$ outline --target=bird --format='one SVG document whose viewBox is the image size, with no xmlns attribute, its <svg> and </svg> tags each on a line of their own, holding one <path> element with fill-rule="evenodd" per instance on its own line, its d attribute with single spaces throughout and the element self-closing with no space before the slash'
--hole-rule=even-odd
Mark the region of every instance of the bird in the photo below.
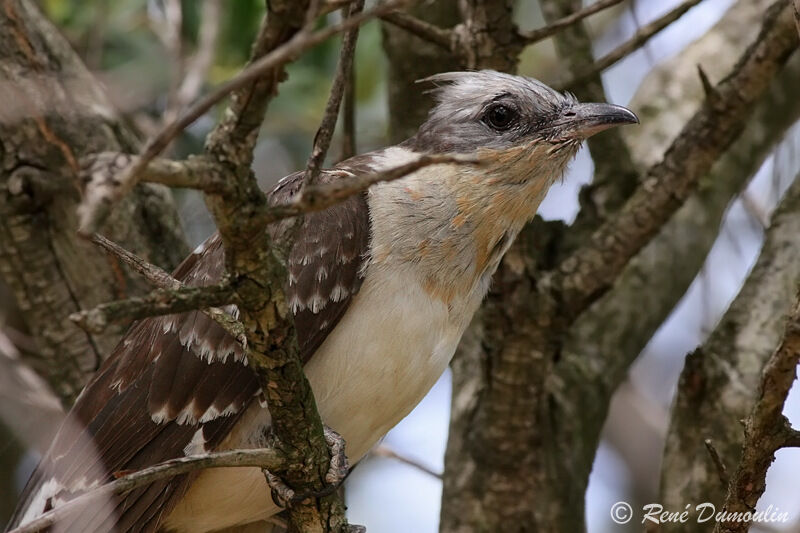
<svg viewBox="0 0 800 533">
<path fill-rule="evenodd" d="M 343 437 L 349 462 L 356 463 L 396 424 L 413 409 L 445 371 L 502 258 L 523 226 L 534 216 L 549 187 L 562 177 L 585 139 L 614 126 L 638 123 L 637 115 L 625 107 L 604 103 L 580 103 L 573 94 L 559 92 L 532 78 L 487 70 L 441 73 L 422 80 L 432 86 L 434 105 L 415 135 L 399 144 L 350 158 L 319 174 L 318 184 L 388 169 L 414 160 L 422 154 L 470 154 L 480 165 L 450 163 L 427 166 L 397 180 L 380 183 L 325 210 L 306 214 L 297 224 L 275 223 L 267 229 L 274 240 L 293 238 L 287 260 L 286 300 L 295 324 L 300 356 L 324 423 Z M 112 480 L 115 473 L 133 471 L 170 459 L 204 452 L 265 446 L 270 436 L 270 417 L 266 402 L 240 344 L 203 313 L 196 311 L 142 319 L 131 327 L 78 398 L 52 444 L 28 482 L 9 528 L 24 524 L 84 492 Z M 272 501 L 263 473 L 257 468 L 219 468 L 158 481 L 56 523 L 54 532 L 208 532 L 267 521 L 281 509 Z M 173 275 L 189 286 L 218 283 L 224 274 L 224 251 L 219 235 L 213 234 L 182 262 Z M 287 204 L 302 188 L 303 171 L 285 177 L 266 194 L 271 205 Z"/>
</svg>

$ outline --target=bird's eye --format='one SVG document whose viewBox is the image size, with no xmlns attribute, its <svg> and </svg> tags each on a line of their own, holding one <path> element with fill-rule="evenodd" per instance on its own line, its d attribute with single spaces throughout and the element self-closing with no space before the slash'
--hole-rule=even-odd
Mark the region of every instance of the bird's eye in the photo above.
<svg viewBox="0 0 800 533">
<path fill-rule="evenodd" d="M 517 116 L 516 110 L 506 105 L 500 104 L 496 104 L 488 109 L 485 115 L 485 119 L 489 126 L 500 131 L 508 129 L 514 122 Z"/>
</svg>

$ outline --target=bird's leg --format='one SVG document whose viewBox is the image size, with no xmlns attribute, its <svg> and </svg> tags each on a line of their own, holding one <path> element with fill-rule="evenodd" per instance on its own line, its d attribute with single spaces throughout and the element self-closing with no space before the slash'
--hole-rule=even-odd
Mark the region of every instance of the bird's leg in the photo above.
<svg viewBox="0 0 800 533">
<path fill-rule="evenodd" d="M 331 457 L 328 471 L 325 476 L 326 487 L 319 491 L 298 493 L 287 485 L 281 478 L 265 469 L 263 470 L 267 483 L 271 490 L 271 496 L 275 504 L 282 508 L 289 508 L 293 505 L 312 497 L 317 498 L 327 496 L 336 490 L 349 474 L 349 463 L 345 453 L 345 441 L 339 434 L 328 426 L 324 426 L 324 438 L 329 448 Z M 359 533 L 358 529 L 353 529 L 351 533 Z M 361 526 L 352 526 L 356 528 Z"/>
</svg>

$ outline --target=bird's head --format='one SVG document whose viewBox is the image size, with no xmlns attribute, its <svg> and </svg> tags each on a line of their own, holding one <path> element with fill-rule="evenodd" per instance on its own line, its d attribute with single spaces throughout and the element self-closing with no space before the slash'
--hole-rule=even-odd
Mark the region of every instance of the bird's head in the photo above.
<svg viewBox="0 0 800 533">
<path fill-rule="evenodd" d="M 381 152 L 385 167 L 396 163 L 402 158 L 410 159 L 419 153 L 464 154 L 476 156 L 481 165 L 442 164 L 426 167 L 413 174 L 373 189 L 373 194 L 383 199 L 373 203 L 373 219 L 382 223 L 374 226 L 373 261 L 380 262 L 394 256 L 421 269 L 428 292 L 451 306 L 460 296 L 482 294 L 492 274 L 518 232 L 535 213 L 551 184 L 561 176 L 585 139 L 612 126 L 639 122 L 635 114 L 623 107 L 607 104 L 580 104 L 574 96 L 560 93 L 533 79 L 491 71 L 440 73 L 424 80 L 435 84 L 436 104 L 417 134 L 398 147 Z"/>
<path fill-rule="evenodd" d="M 455 72 L 438 74 L 420 81 L 435 83 L 436 105 L 411 142 L 417 151 L 475 154 L 486 162 L 489 175 L 494 175 L 498 184 L 526 185 L 531 180 L 544 180 L 550 182 L 561 175 L 583 141 L 594 134 L 615 126 L 639 122 L 637 116 L 625 107 L 600 103 L 580 103 L 573 95 L 561 93 L 534 79 L 485 70 L 474 72 Z"/>
</svg>

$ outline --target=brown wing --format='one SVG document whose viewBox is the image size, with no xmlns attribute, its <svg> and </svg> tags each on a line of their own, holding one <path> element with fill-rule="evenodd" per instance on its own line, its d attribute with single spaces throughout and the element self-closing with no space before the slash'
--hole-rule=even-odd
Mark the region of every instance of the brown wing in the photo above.
<svg viewBox="0 0 800 533">
<path fill-rule="evenodd" d="M 253 400 L 261 395 L 256 378 L 246 365 L 241 347 L 219 326 L 199 311 L 148 319 L 134 323 L 78 399 L 50 449 L 28 483 L 9 528 L 13 528 L 31 513 L 35 516 L 95 486 L 111 480 L 116 472 L 136 470 L 168 459 L 215 449 Z M 294 314 L 302 358 L 307 361 L 343 315 L 352 297 L 360 287 L 369 236 L 369 219 L 365 197 L 359 194 L 338 205 L 304 217 L 290 253 L 287 295 Z M 146 486 L 121 498 L 114 498 L 61 521 L 54 529 L 59 532 L 110 531 L 155 531 L 188 487 L 192 476 L 181 476 Z M 189 285 L 208 285 L 222 278 L 225 254 L 216 233 L 178 267 L 174 276 Z M 300 172 L 284 178 L 269 195 L 271 204 L 285 203 L 300 187 Z M 325 171 L 319 179 L 326 182 L 350 174 L 347 170 Z M 274 239 L 286 239 L 287 222 L 269 229 Z M 365 171 L 362 158 L 350 168 Z"/>
</svg>

